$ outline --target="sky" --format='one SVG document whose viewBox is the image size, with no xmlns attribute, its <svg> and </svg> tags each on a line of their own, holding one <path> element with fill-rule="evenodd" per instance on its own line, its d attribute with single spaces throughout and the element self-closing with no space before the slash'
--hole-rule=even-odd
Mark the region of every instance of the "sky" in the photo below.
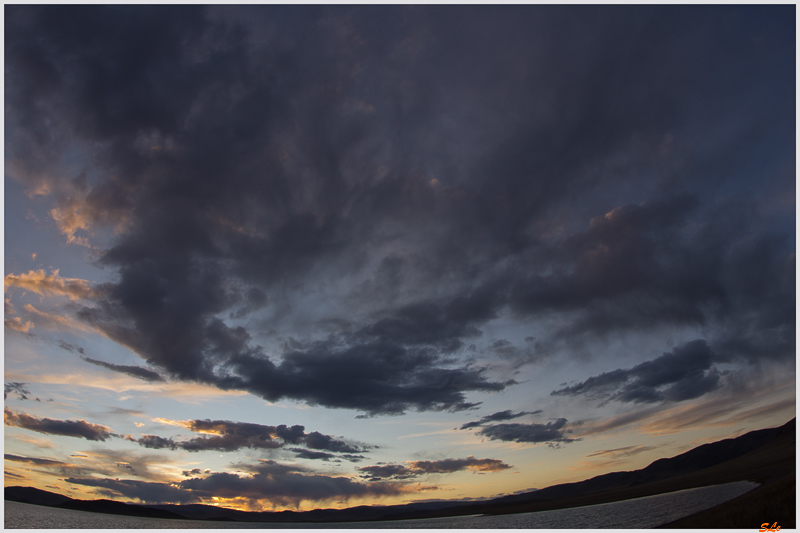
<svg viewBox="0 0 800 533">
<path fill-rule="evenodd" d="M 150 503 L 199 503 L 251 510 L 335 508 L 442 500 L 478 500 L 645 466 L 702 444 L 785 423 L 795 416 L 795 182 L 795 6 L 426 6 L 5 6 L 4 252 L 5 484 L 29 486 L 70 496 Z"/>
</svg>

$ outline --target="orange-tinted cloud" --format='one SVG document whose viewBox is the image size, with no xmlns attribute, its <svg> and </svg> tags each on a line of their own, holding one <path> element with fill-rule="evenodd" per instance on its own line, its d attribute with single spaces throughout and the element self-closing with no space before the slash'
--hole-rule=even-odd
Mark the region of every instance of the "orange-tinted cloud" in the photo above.
<svg viewBox="0 0 800 533">
<path fill-rule="evenodd" d="M 45 329 L 75 329 L 87 332 L 96 332 L 95 329 L 69 316 L 63 315 L 58 315 L 41 311 L 27 303 L 22 309 L 31 314 L 36 315 L 38 324 Z"/>
<path fill-rule="evenodd" d="M 4 290 L 8 291 L 9 287 L 14 287 L 30 291 L 43 296 L 65 296 L 72 300 L 85 299 L 91 299 L 98 296 L 97 290 L 91 287 L 88 281 L 76 278 L 65 278 L 60 276 L 58 269 L 53 270 L 51 274 L 47 275 L 44 269 L 40 269 L 17 275 L 12 273 L 5 276 L 4 281 Z"/>
<path fill-rule="evenodd" d="M 34 326 L 33 322 L 29 321 L 23 322 L 20 317 L 13 317 L 11 318 L 5 318 L 4 321 L 5 327 L 9 328 L 9 329 L 23 333 L 28 333 Z"/>
<path fill-rule="evenodd" d="M 19 317 L 12 317 L 10 318 L 5 318 L 4 321 L 5 326 L 14 331 L 17 331 L 23 333 L 28 333 L 29 330 L 34 327 L 33 321 L 24 321 Z M 5 315 L 12 315 L 16 313 L 10 299 L 4 299 L 4 309 Z"/>
</svg>

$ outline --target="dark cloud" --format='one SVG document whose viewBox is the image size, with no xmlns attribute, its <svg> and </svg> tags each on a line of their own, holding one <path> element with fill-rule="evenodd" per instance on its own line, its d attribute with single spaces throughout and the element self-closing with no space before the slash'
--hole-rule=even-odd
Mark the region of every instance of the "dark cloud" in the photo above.
<svg viewBox="0 0 800 533">
<path fill-rule="evenodd" d="M 66 342 L 62 340 L 59 340 L 59 347 L 71 353 L 77 352 L 81 354 L 85 354 L 84 348 Z"/>
<path fill-rule="evenodd" d="M 432 461 L 424 460 L 407 462 L 406 465 L 392 464 L 359 467 L 358 471 L 363 473 L 362 477 L 372 480 L 392 478 L 399 480 L 411 478 L 427 474 L 445 474 L 468 470 L 476 472 L 498 472 L 513 467 L 497 459 L 478 459 L 471 456 L 463 459 L 455 459 L 451 458 Z"/>
<path fill-rule="evenodd" d="M 481 420 L 469 422 L 461 426 L 460 429 L 469 429 L 482 426 L 488 423 L 513 419 L 530 414 L 540 414 L 542 410 L 537 410 L 530 412 L 522 411 L 514 414 L 511 410 L 505 410 L 482 417 Z"/>
<path fill-rule="evenodd" d="M 559 313 L 568 318 L 548 341 L 552 344 L 579 342 L 616 333 L 649 332 L 665 327 L 704 327 L 712 332 L 714 343 L 730 337 L 738 349 L 729 352 L 753 360 L 754 352 L 745 347 L 747 341 L 757 345 L 772 358 L 785 360 L 792 351 L 791 344 L 794 328 L 789 319 L 794 313 L 790 299 L 794 293 L 793 283 L 784 273 L 793 256 L 787 238 L 751 230 L 742 224 L 743 217 L 755 216 L 753 204 L 746 200 L 725 200 L 702 211 L 695 196 L 679 195 L 671 198 L 615 208 L 604 216 L 593 218 L 587 231 L 573 234 L 548 252 L 561 263 L 555 274 L 531 276 L 516 283 L 510 305 L 521 314 Z M 770 278 L 757 304 L 740 276 Z M 770 315 L 770 325 L 754 326 L 744 319 L 756 308 L 772 309 L 758 315 L 764 319 Z M 733 261 L 737 254 L 742 254 L 741 262 Z M 783 309 L 781 317 L 772 314 Z"/>
<path fill-rule="evenodd" d="M 107 369 L 134 377 L 150 382 L 165 382 L 166 380 L 158 373 L 148 369 L 133 365 L 119 365 L 105 362 L 86 357 L 82 357 L 83 360 L 90 363 Z"/>
<path fill-rule="evenodd" d="M 196 468 L 191 470 L 183 471 L 182 474 L 185 477 L 189 477 L 199 475 L 203 473 L 207 474 L 212 472 L 208 469 L 204 471 L 200 469 Z"/>
<path fill-rule="evenodd" d="M 172 449 L 176 449 L 179 444 L 172 440 L 154 435 L 144 435 L 138 439 L 132 439 L 140 445 L 146 448 L 157 449 L 163 449 L 167 448 Z"/>
<path fill-rule="evenodd" d="M 190 451 L 201 451 L 210 450 L 231 452 L 242 448 L 265 449 L 272 449 L 280 447 L 281 443 L 270 438 L 264 438 L 256 435 L 248 436 L 238 436 L 234 434 L 228 434 L 224 435 L 207 437 L 198 437 L 178 443 L 181 448 Z"/>
<path fill-rule="evenodd" d="M 556 275 L 546 276 L 536 275 L 516 283 L 512 304 L 519 312 L 534 313 L 546 311 L 567 311 L 581 309 L 596 301 L 605 301 L 642 289 L 663 291 L 671 279 L 659 279 L 651 269 L 662 271 L 656 262 L 670 250 L 656 243 L 661 242 L 678 243 L 677 233 L 697 200 L 686 194 L 672 198 L 636 205 L 626 205 L 616 208 L 605 215 L 592 218 L 588 230 L 571 235 L 552 251 L 562 265 Z M 715 289 L 713 283 L 706 291 Z M 700 302 L 703 295 L 697 295 Z"/>
<path fill-rule="evenodd" d="M 4 411 L 4 424 L 13 427 L 18 427 L 46 434 L 70 436 L 73 437 L 79 437 L 94 441 L 104 441 L 109 438 L 115 436 L 108 427 L 96 424 L 89 423 L 83 420 L 72 421 L 68 420 L 57 420 L 46 418 L 37 418 L 24 413 L 15 413 L 6 408 Z"/>
<path fill-rule="evenodd" d="M 293 472 L 279 473 L 257 473 L 250 477 L 244 477 L 228 473 L 214 473 L 204 478 L 194 478 L 181 482 L 181 489 L 206 497 L 237 497 L 255 500 L 265 499 L 276 505 L 297 505 L 303 500 L 322 501 L 337 501 L 368 497 L 375 498 L 400 495 L 407 491 L 404 486 L 391 483 L 360 483 L 344 477 L 334 477 L 322 475 L 310 475 Z"/>
<path fill-rule="evenodd" d="M 66 478 L 66 482 L 104 489 L 108 494 L 141 500 L 147 503 L 186 503 L 202 501 L 209 501 L 213 498 L 241 498 L 256 502 L 266 500 L 275 505 L 286 505 L 297 506 L 303 501 L 339 501 L 367 497 L 376 498 L 399 495 L 409 490 L 403 485 L 396 483 L 369 483 L 357 482 L 345 477 L 335 477 L 310 473 L 300 468 L 266 461 L 256 465 L 249 465 L 250 475 L 242 475 L 223 472 L 204 473 L 204 477 L 193 477 L 172 483 L 125 480 L 81 478 Z"/>
<path fill-rule="evenodd" d="M 69 477 L 64 480 L 68 483 L 97 488 L 99 493 L 107 497 L 122 497 L 139 500 L 145 503 L 190 503 L 198 501 L 199 497 L 190 492 L 174 486 L 169 483 L 124 479 L 94 478 L 81 478 Z"/>
<path fill-rule="evenodd" d="M 365 451 L 365 449 L 361 447 L 348 444 L 340 440 L 335 439 L 331 436 L 325 435 L 315 431 L 305 435 L 303 441 L 309 448 L 317 450 L 325 450 L 342 453 L 356 453 Z"/>
<path fill-rule="evenodd" d="M 362 467 L 358 467 L 358 471 L 363 473 L 362 477 L 369 479 L 372 481 L 391 478 L 401 480 L 416 477 L 417 474 L 411 471 L 407 466 L 398 464 L 387 464 L 383 465 L 375 465 Z"/>
<path fill-rule="evenodd" d="M 470 394 L 497 392 L 514 383 L 466 362 L 460 349 L 479 338 L 486 322 L 511 318 L 527 324 L 546 317 L 551 325 L 525 352 L 503 343 L 492 345 L 497 355 L 526 363 L 613 335 L 644 334 L 664 328 L 705 328 L 708 342 L 743 360 L 793 360 L 795 329 L 794 242 L 794 166 L 794 18 L 786 6 L 18 6 L 6 9 L 6 173 L 33 191 L 49 192 L 56 224 L 72 243 L 115 229 L 99 246 L 100 264 L 114 273 L 113 280 L 83 293 L 77 316 L 172 378 L 251 392 L 269 401 L 292 400 L 375 415 L 418 410 L 459 411 L 479 405 Z M 715 386 L 713 375 L 676 382 L 671 397 L 686 398 Z M 302 329 L 316 308 L 329 325 L 348 322 L 325 337 Z M 262 330 L 300 338 L 295 347 L 267 346 Z M 628 400 L 648 401 L 646 387 Z"/>
<path fill-rule="evenodd" d="M 9 382 L 4 384 L 4 399 L 7 399 L 9 393 L 14 393 L 19 400 L 33 400 L 37 402 L 43 401 L 38 397 L 30 398 L 31 392 L 26 387 L 27 383 L 21 382 Z M 46 401 L 53 402 L 52 398 Z"/>
<path fill-rule="evenodd" d="M 319 459 L 327 461 L 338 456 L 327 452 L 323 452 L 310 450 L 299 448 L 288 448 L 288 450 L 294 452 L 298 458 L 305 459 L 309 459 L 314 460 Z"/>
<path fill-rule="evenodd" d="M 553 391 L 551 395 L 600 397 L 607 401 L 613 400 L 632 403 L 676 402 L 699 397 L 720 387 L 720 372 L 711 365 L 716 362 L 725 362 L 729 359 L 712 352 L 705 340 L 699 339 L 682 345 L 651 361 L 647 361 L 628 369 L 619 369 L 588 378 L 583 382 Z"/>
<path fill-rule="evenodd" d="M 190 340 L 172 348 L 175 337 L 161 347 L 167 350 L 162 357 L 152 353 L 149 362 L 162 366 L 174 376 L 211 383 L 224 389 L 244 389 L 272 401 L 290 398 L 328 407 L 342 407 L 362 410 L 369 414 L 399 414 L 410 408 L 422 410 L 464 410 L 478 405 L 465 400 L 465 391 L 500 391 L 515 381 L 498 382 L 487 380 L 483 369 L 468 366 L 446 367 L 443 355 L 460 348 L 462 338 L 480 334 L 472 324 L 492 317 L 494 302 L 485 302 L 485 295 L 471 295 L 457 298 L 445 304 L 429 303 L 411 305 L 354 332 L 326 340 L 297 345 L 283 354 L 281 362 L 277 365 L 258 348 L 251 346 L 249 333 L 242 327 L 233 328 L 218 319 L 209 320 Z M 118 323 L 108 324 L 99 310 L 86 308 L 79 314 L 119 340 L 143 353 L 146 339 L 132 331 L 119 331 Z M 226 372 L 220 375 L 209 365 L 221 358 Z M 182 358 L 175 357 L 176 350 L 191 349 Z M 180 309 L 183 317 L 177 323 L 185 322 L 191 315 Z M 134 290 L 137 299 L 143 297 L 142 286 Z M 198 286 L 193 294 L 206 294 Z M 160 320 L 156 327 L 162 328 L 166 325 Z M 204 280 L 203 285 L 220 281 Z M 138 320 L 139 328 L 145 322 Z"/>
<path fill-rule="evenodd" d="M 365 447 L 349 444 L 318 432 L 306 433 L 304 426 L 297 425 L 289 427 L 285 425 L 273 426 L 267 426 L 258 424 L 226 421 L 196 420 L 189 422 L 188 426 L 192 431 L 218 434 L 210 437 L 199 437 L 180 443 L 181 448 L 191 451 L 206 449 L 211 449 L 223 451 L 232 451 L 243 447 L 256 448 L 276 448 L 281 446 L 285 443 L 294 444 L 304 444 L 311 449 L 345 453 L 354 453 L 366 451 Z"/>
<path fill-rule="evenodd" d="M 560 443 L 567 443 L 575 441 L 567 436 L 572 432 L 567 426 L 567 420 L 564 418 L 559 418 L 554 421 L 543 424 L 532 423 L 528 424 L 513 423 L 507 424 L 499 424 L 483 427 L 477 434 L 493 440 L 510 441 L 523 443 L 548 443 L 552 445 L 557 445 Z"/>
<path fill-rule="evenodd" d="M 264 291 L 255 287 L 251 287 L 246 293 L 244 299 L 244 305 L 234 313 L 231 314 L 231 318 L 241 318 L 266 306 L 268 298 Z"/>
<path fill-rule="evenodd" d="M 524 365 L 534 363 L 542 359 L 543 354 L 537 350 L 538 345 L 534 337 L 526 337 L 525 344 L 521 347 L 516 345 L 505 339 L 496 339 L 483 350 L 491 356 L 511 362 L 516 369 Z"/>
<path fill-rule="evenodd" d="M 362 460 L 366 459 L 366 456 L 353 454 L 343 454 L 339 456 L 340 458 L 354 463 L 361 462 Z"/>
<path fill-rule="evenodd" d="M 28 463 L 38 465 L 36 466 L 58 467 L 67 466 L 67 463 L 60 461 L 42 458 L 24 457 L 11 454 L 4 454 L 4 459 L 16 462 Z"/>
<path fill-rule="evenodd" d="M 257 449 L 276 449 L 288 444 L 303 445 L 311 449 L 293 448 L 289 449 L 302 457 L 312 459 L 337 457 L 329 452 L 339 453 L 346 458 L 362 458 L 351 454 L 367 452 L 372 446 L 349 443 L 315 431 L 306 434 L 304 426 L 299 425 L 289 426 L 284 425 L 272 426 L 250 423 L 205 419 L 207 420 L 192 420 L 185 423 L 187 429 L 205 435 L 179 441 L 154 435 L 144 435 L 138 439 L 130 438 L 145 448 L 162 449 L 182 449 L 188 451 L 204 451 L 209 450 L 231 452 L 244 448 Z M 323 452 L 310 450 L 325 450 Z"/>
<path fill-rule="evenodd" d="M 465 459 L 448 459 L 433 461 L 412 461 L 408 464 L 411 470 L 426 474 L 435 473 L 451 473 L 464 470 L 468 470 L 484 472 L 495 472 L 512 468 L 512 466 L 504 463 L 497 459 L 477 459 L 471 456 Z"/>
<path fill-rule="evenodd" d="M 9 382 L 4 384 L 4 399 L 7 399 L 9 393 L 15 393 L 18 399 L 23 400 L 29 399 L 30 391 L 25 388 L 27 384 L 23 382 Z"/>
</svg>

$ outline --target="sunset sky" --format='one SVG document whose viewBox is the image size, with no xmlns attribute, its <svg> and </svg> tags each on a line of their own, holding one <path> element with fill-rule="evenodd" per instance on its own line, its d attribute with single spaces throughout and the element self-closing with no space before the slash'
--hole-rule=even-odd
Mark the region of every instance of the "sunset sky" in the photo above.
<svg viewBox="0 0 800 533">
<path fill-rule="evenodd" d="M 155 503 L 206 503 L 253 510 L 310 509 L 445 499 L 483 499 L 635 468 L 712 441 L 783 424 L 795 416 L 795 5 L 771 6 L 87 6 L 5 6 L 5 339 L 5 484 L 31 486 L 74 497 Z"/>
</svg>

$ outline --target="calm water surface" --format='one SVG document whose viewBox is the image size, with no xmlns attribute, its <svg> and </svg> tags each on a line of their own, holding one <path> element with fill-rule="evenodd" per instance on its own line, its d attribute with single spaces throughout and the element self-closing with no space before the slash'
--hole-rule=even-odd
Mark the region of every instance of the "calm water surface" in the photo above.
<svg viewBox="0 0 800 533">
<path fill-rule="evenodd" d="M 699 488 L 611 503 L 559 510 L 496 516 L 469 516 L 399 521 L 310 524 L 256 522 L 248 523 L 141 518 L 59 509 L 5 501 L 5 528 L 84 529 L 261 529 L 283 528 L 304 529 L 412 529 L 455 528 L 459 529 L 534 528 L 602 529 L 651 528 L 704 510 L 739 496 L 757 487 L 757 483 L 743 481 L 734 483 Z"/>
</svg>

